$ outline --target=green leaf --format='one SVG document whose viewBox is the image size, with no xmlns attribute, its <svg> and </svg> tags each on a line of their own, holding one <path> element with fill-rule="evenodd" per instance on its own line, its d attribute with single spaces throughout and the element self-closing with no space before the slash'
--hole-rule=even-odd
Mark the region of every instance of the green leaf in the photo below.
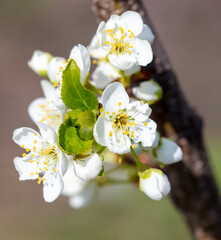
<svg viewBox="0 0 221 240">
<path fill-rule="evenodd" d="M 77 65 L 73 59 L 71 59 L 66 68 L 63 72 L 62 81 L 61 97 L 66 106 L 71 109 L 92 110 L 97 110 L 98 108 L 98 101 L 96 95 L 82 86 L 80 78 L 80 71 Z"/>
<path fill-rule="evenodd" d="M 78 132 L 79 129 L 77 127 L 73 126 L 66 126 L 63 122 L 60 126 L 58 134 L 59 142 L 60 147 L 64 150 L 65 153 L 70 154 L 85 154 L 91 149 L 93 142 L 93 140 L 82 140 L 79 135 Z"/>
<path fill-rule="evenodd" d="M 80 127 L 79 131 L 80 137 L 87 140 L 92 139 L 93 139 L 93 128 L 96 121 L 96 115 L 92 112 L 88 110 L 85 111 L 80 113 L 77 119 L 76 124 L 77 125 Z"/>
</svg>

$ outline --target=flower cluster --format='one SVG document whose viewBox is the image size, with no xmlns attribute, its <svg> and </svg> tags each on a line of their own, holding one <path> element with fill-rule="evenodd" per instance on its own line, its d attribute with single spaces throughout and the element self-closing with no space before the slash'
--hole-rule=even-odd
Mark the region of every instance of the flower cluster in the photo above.
<svg viewBox="0 0 221 240">
<path fill-rule="evenodd" d="M 51 56 L 48 52 L 35 51 L 28 65 L 33 71 L 42 77 L 41 85 L 44 96 L 36 99 L 29 105 L 28 110 L 31 119 L 37 124 L 40 132 L 24 127 L 16 129 L 13 134 L 13 141 L 25 150 L 21 157 L 15 157 L 14 161 L 15 167 L 19 174 L 19 180 L 37 180 L 38 184 L 43 184 L 43 196 L 46 202 L 52 202 L 61 194 L 68 196 L 70 205 L 75 208 L 80 208 L 90 203 L 98 189 L 100 185 L 114 181 L 117 182 L 123 175 L 126 182 L 135 182 L 139 179 L 141 191 L 154 200 L 159 200 L 170 192 L 170 182 L 162 170 L 164 165 L 179 162 L 182 158 L 182 150 L 174 141 L 161 137 L 157 130 L 157 125 L 150 117 L 151 111 L 150 105 L 159 101 L 163 96 L 162 88 L 152 79 L 147 77 L 145 81 L 135 83 L 132 78 L 139 75 L 142 66 L 148 65 L 153 60 L 153 55 L 151 45 L 154 41 L 154 36 L 150 28 L 144 24 L 140 15 L 132 11 L 127 11 L 120 16 L 112 15 L 108 21 L 99 23 L 97 31 L 90 44 L 87 48 L 80 44 L 73 47 L 68 58 Z M 90 78 L 91 58 L 93 64 L 97 65 Z M 140 156 L 142 152 L 147 152 L 147 160 L 141 160 Z M 133 163 L 126 161 L 131 158 L 135 159 Z M 128 96 L 127 86 L 132 90 Z"/>
</svg>

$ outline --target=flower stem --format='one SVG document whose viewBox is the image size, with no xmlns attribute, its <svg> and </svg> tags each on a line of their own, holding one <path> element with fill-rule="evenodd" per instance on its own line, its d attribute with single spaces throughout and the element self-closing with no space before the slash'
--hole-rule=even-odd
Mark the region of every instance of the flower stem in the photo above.
<svg viewBox="0 0 221 240">
<path fill-rule="evenodd" d="M 130 147 L 131 151 L 131 153 L 136 163 L 138 169 L 139 171 L 142 167 L 143 169 L 144 164 L 139 161 L 139 159 L 134 150 L 132 147 Z"/>
<path fill-rule="evenodd" d="M 124 88 L 128 87 L 126 85 L 126 80 L 125 76 L 124 71 L 120 71 L 121 79 L 121 83 L 123 84 Z"/>
<path fill-rule="evenodd" d="M 102 95 L 103 91 L 98 89 L 94 86 L 87 80 L 86 79 L 84 86 L 88 89 L 95 93 L 98 93 L 96 94 Z"/>
</svg>

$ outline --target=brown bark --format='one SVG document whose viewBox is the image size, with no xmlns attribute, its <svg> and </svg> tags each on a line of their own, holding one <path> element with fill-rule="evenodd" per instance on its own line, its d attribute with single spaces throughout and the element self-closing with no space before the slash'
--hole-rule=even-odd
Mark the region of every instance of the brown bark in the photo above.
<svg viewBox="0 0 221 240">
<path fill-rule="evenodd" d="M 202 120 L 186 100 L 180 88 L 176 77 L 171 68 L 171 65 L 163 49 L 162 45 L 146 12 L 140 0 L 93 0 L 92 7 L 99 20 L 108 20 L 111 14 L 120 14 L 127 10 L 133 10 L 138 12 L 142 15 L 144 22 L 150 26 L 156 37 L 153 46 L 154 58 L 153 62 L 144 69 L 139 79 L 134 79 L 132 85 L 143 79 L 152 78 L 162 86 L 164 94 L 163 99 L 158 103 L 153 106 L 153 112 L 152 117 L 158 124 L 158 129 L 163 136 L 174 138 L 181 147 L 184 153 L 183 161 L 164 168 L 170 180 L 172 186 L 171 195 L 171 199 L 176 206 L 183 214 L 191 230 L 194 239 L 216 240 L 221 239 L 221 203 L 219 195 L 210 166 L 208 157 L 204 146 L 202 134 Z"/>
</svg>

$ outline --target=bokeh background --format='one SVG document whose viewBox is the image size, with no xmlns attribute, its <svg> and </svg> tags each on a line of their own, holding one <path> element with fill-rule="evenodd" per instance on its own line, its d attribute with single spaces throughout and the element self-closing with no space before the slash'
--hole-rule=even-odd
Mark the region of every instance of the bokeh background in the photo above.
<svg viewBox="0 0 221 240">
<path fill-rule="evenodd" d="M 19 147 L 12 142 L 11 137 L 14 129 L 23 126 L 35 127 L 29 118 L 27 112 L 27 107 L 32 100 L 43 95 L 39 83 L 41 79 L 30 70 L 26 64 L 35 49 L 47 51 L 56 56 L 68 57 L 72 47 L 79 43 L 87 45 L 95 32 L 97 27 L 96 19 L 91 10 L 91 0 L 0 0 L 0 73 L 1 77 L 0 94 L 0 124 L 1 128 L 0 139 L 1 156 L 0 163 L 0 239 L 9 240 L 20 239 L 24 240 L 51 239 L 72 239 L 76 240 L 93 239 L 119 239 L 123 240 L 144 239 L 182 240 L 191 239 L 189 232 L 182 217 L 167 198 L 159 202 L 153 202 L 133 186 L 110 187 L 102 189 L 97 199 L 88 207 L 82 210 L 74 210 L 68 207 L 68 198 L 61 197 L 52 204 L 44 203 L 42 196 L 42 187 L 33 181 L 18 182 L 18 174 L 13 167 L 13 158 L 21 153 Z M 221 63 L 221 0 L 193 0 L 179 1 L 175 0 L 147 0 L 143 2 L 148 10 L 179 78 L 180 83 L 189 101 L 205 120 L 205 136 L 213 170 L 220 188 L 221 188 L 221 161 L 220 134 L 221 110 L 220 103 L 221 79 L 220 75 Z"/>
</svg>

